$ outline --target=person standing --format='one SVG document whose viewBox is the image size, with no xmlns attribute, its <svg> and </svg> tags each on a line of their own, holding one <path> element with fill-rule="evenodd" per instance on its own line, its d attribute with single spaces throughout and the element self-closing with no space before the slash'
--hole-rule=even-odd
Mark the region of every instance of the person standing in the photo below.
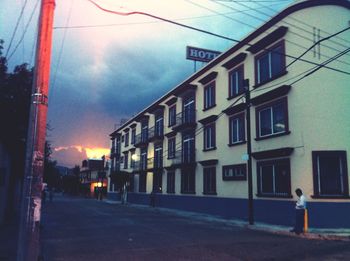
<svg viewBox="0 0 350 261">
<path fill-rule="evenodd" d="M 299 234 L 302 233 L 304 230 L 304 218 L 306 206 L 306 198 L 303 194 L 301 189 L 299 188 L 298 187 L 295 191 L 295 192 L 298 197 L 298 199 L 295 206 L 295 225 L 293 229 L 289 231 Z"/>
</svg>

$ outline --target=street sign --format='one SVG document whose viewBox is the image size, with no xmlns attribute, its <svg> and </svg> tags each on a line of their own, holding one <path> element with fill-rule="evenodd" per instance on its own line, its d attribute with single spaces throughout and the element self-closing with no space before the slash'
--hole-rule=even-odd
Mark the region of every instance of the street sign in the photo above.
<svg viewBox="0 0 350 261">
<path fill-rule="evenodd" d="M 205 49 L 189 46 L 187 46 L 186 49 L 186 59 L 191 60 L 204 62 L 208 62 L 210 61 L 219 55 L 221 52 Z"/>
</svg>

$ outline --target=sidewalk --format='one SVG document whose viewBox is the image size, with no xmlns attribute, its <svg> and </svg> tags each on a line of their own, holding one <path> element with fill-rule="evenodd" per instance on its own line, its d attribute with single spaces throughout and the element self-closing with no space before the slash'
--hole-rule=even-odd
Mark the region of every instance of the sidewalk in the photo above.
<svg viewBox="0 0 350 261">
<path fill-rule="evenodd" d="M 172 214 L 199 220 L 211 221 L 215 222 L 224 223 L 228 225 L 243 227 L 254 230 L 258 230 L 282 235 L 286 235 L 296 237 L 300 237 L 310 239 L 333 240 L 343 240 L 350 241 L 350 229 L 343 228 L 331 229 L 327 229 L 309 228 L 307 233 L 299 235 L 289 232 L 291 228 L 286 226 L 274 225 L 263 223 L 257 222 L 253 225 L 247 224 L 247 221 L 229 219 L 225 219 L 220 217 L 209 215 L 201 213 L 178 210 L 174 209 L 162 208 L 159 207 L 151 208 L 147 205 L 131 204 L 126 205 L 134 207 L 147 209 L 153 211 L 160 211 L 170 213 Z M 104 200 L 105 203 L 112 204 L 121 204 L 121 201 Z"/>
</svg>

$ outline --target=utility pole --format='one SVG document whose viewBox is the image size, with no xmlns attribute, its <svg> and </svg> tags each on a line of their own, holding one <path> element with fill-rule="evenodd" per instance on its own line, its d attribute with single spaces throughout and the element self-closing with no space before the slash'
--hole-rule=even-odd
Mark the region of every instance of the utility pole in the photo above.
<svg viewBox="0 0 350 261">
<path fill-rule="evenodd" d="M 248 171 L 247 175 L 248 179 L 248 216 L 249 224 L 252 225 L 254 224 L 254 216 L 253 201 L 253 197 L 252 176 L 252 171 L 251 150 L 251 126 L 250 121 L 251 123 L 250 116 L 250 96 L 249 83 L 249 79 L 245 79 L 244 82 L 245 93 L 246 107 L 246 115 L 247 137 L 247 149 L 248 159 L 247 163 Z"/>
<path fill-rule="evenodd" d="M 48 100 L 49 80 L 51 56 L 53 18 L 54 14 L 55 0 L 41 0 L 41 7 L 39 19 L 39 26 L 37 39 L 36 56 L 34 72 L 28 130 L 26 145 L 26 153 L 25 172 L 23 185 L 20 218 L 17 257 L 17 261 L 27 260 L 31 261 L 38 260 L 40 255 L 40 231 L 41 205 L 41 199 L 44 164 L 45 149 Z"/>
</svg>

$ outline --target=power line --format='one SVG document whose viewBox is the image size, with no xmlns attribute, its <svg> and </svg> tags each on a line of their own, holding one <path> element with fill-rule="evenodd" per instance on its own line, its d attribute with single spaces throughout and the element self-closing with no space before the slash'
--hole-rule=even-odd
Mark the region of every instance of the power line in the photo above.
<svg viewBox="0 0 350 261">
<path fill-rule="evenodd" d="M 17 49 L 24 39 L 26 33 L 28 29 L 34 14 L 38 6 L 39 0 L 37 0 L 37 1 L 33 9 L 29 19 L 26 25 L 25 30 L 24 30 L 22 35 L 19 41 L 10 55 L 8 56 L 7 60 L 8 62 L 15 53 Z"/>
<path fill-rule="evenodd" d="M 136 11 L 124 13 L 111 10 L 103 8 L 92 0 L 87 0 L 90 2 L 94 5 L 99 9 L 106 12 L 114 14 L 123 16 L 138 15 L 142 15 L 150 17 L 159 20 L 169 23 L 173 24 L 186 28 L 200 32 L 210 35 L 218 37 L 223 39 L 232 41 L 238 43 L 242 43 L 239 40 L 224 36 L 204 30 L 183 24 L 167 19 L 153 15 L 148 13 Z M 296 57 L 283 53 L 282 53 L 264 48 L 264 50 L 268 50 L 268 51 L 277 53 L 284 56 L 295 59 Z M 345 71 L 326 66 L 325 68 L 336 71 L 342 73 L 350 75 L 350 73 Z M 318 65 L 320 64 L 310 61 L 301 58 L 298 60 L 303 61 L 314 65 Z M 248 43 L 244 44 L 252 47 L 252 44 Z"/>
<path fill-rule="evenodd" d="M 308 27 L 313 29 L 314 27 L 309 24 L 302 21 L 291 16 L 286 18 L 297 22 Z M 270 7 L 272 6 L 270 4 L 269 6 L 258 3 L 257 3 L 260 7 L 264 7 L 275 12 L 277 12 L 278 11 Z M 337 36 L 336 38 L 345 42 L 350 43 L 350 41 Z M 335 43 L 336 44 L 341 45 L 343 47 L 347 47 L 345 45 L 332 40 L 331 42 Z M 332 34 L 324 30 L 320 29 L 320 31 L 325 33 L 329 35 Z"/>
<path fill-rule="evenodd" d="M 133 25 L 150 24 L 154 24 L 162 22 L 163 21 L 151 21 L 147 22 L 143 22 L 127 23 L 122 23 L 106 24 L 86 25 L 81 25 L 67 26 L 69 27 L 63 26 L 58 26 L 52 28 L 54 29 L 73 29 L 90 28 L 107 27 L 122 26 Z M 207 18 L 225 15 L 235 14 L 247 11 L 249 10 L 237 10 L 239 11 L 220 13 L 219 12 L 215 15 L 208 15 L 189 17 L 173 19 L 174 21 L 178 21 L 189 20 Z M 262 8 L 267 8 L 265 7 L 259 7 Z M 273 4 L 271 5 L 275 5 L 277 4 Z"/>
<path fill-rule="evenodd" d="M 11 38 L 8 48 L 5 55 L 5 58 L 7 58 L 7 56 L 11 47 L 13 41 L 18 27 L 20 21 L 23 15 L 23 13 L 27 3 L 27 0 L 25 0 L 25 2 L 22 7 L 20 14 L 18 18 L 12 35 Z"/>
<path fill-rule="evenodd" d="M 305 71 L 293 77 L 281 82 L 277 83 L 273 85 L 261 88 L 249 90 L 250 93 L 267 89 L 277 86 L 281 85 L 281 84 L 296 78 L 299 77 L 301 78 L 297 79 L 288 85 L 292 85 L 308 77 L 319 70 L 319 69 L 324 68 L 325 65 L 335 60 L 349 52 L 350 52 L 350 48 L 349 48 L 345 50 L 332 57 L 326 61 L 319 65 Z M 194 134 L 194 138 L 200 134 L 204 131 L 205 125 L 202 125 L 201 127 L 195 130 Z M 241 96 L 236 97 L 236 100 L 227 108 L 230 108 L 237 104 L 243 97 L 244 99 L 244 94 L 239 95 Z M 182 147 L 182 141 L 181 141 L 176 144 L 175 145 L 175 152 L 180 150 Z M 169 151 L 170 150 L 163 150 L 163 157 L 167 155 Z M 217 119 L 224 115 L 226 113 L 222 112 L 217 115 Z"/>
<path fill-rule="evenodd" d="M 71 4 L 69 8 L 68 14 L 66 22 L 66 28 L 64 31 L 64 32 L 60 48 L 59 55 L 57 61 L 55 70 L 53 78 L 52 89 L 53 91 L 54 89 L 57 75 L 59 66 L 60 66 L 63 50 L 64 45 L 66 37 L 67 29 L 68 26 L 70 21 L 72 11 L 72 7 L 74 2 L 74 0 L 71 0 Z"/>
<path fill-rule="evenodd" d="M 314 47 L 324 41 L 327 40 L 331 39 L 331 38 L 336 36 L 350 29 L 350 26 L 346 28 L 331 35 L 320 40 L 316 42 L 311 46 L 297 58 L 286 66 L 285 68 L 287 68 L 297 61 L 299 59 L 302 57 Z"/>
<path fill-rule="evenodd" d="M 237 4 L 246 8 L 249 8 L 254 11 L 261 14 L 271 18 L 271 16 L 259 10 L 257 10 L 242 3 L 237 2 Z M 309 31 L 298 26 L 294 24 L 292 24 L 284 20 L 282 22 L 290 26 L 298 29 L 307 33 L 311 34 L 313 33 Z M 292 31 L 290 31 L 290 33 L 295 35 L 299 36 L 299 37 L 309 41 L 312 42 L 312 39 L 308 38 L 308 37 Z M 217 4 L 228 8 L 232 10 L 237 10 L 237 9 L 222 3 L 218 3 L 213 0 L 210 0 L 213 2 Z M 253 14 L 243 13 L 246 15 L 255 19 L 265 22 L 265 20 L 259 17 L 252 15 Z M 332 50 L 339 51 L 341 50 L 331 47 L 327 45 L 323 45 L 323 46 Z M 295 43 L 288 41 L 289 42 L 296 45 L 299 45 L 299 47 L 305 48 L 305 47 Z M 350 65 L 349 63 L 342 61 L 337 61 L 348 65 Z M 325 57 L 327 58 L 331 58 L 330 57 L 323 54 L 321 55 Z M 277 27 L 277 25 L 272 26 L 275 27 Z"/>
</svg>

